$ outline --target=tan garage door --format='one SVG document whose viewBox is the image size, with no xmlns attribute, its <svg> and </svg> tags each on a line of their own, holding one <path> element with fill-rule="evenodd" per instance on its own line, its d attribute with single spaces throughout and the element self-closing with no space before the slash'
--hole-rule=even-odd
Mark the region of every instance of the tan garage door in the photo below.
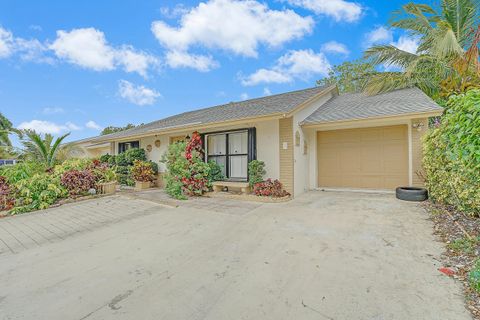
<svg viewBox="0 0 480 320">
<path fill-rule="evenodd" d="M 321 131 L 317 132 L 318 172 L 318 183 L 320 187 L 370 188 L 375 189 L 391 189 L 403 185 L 408 185 L 408 133 L 406 125 L 395 126 L 327 131 Z"/>
</svg>

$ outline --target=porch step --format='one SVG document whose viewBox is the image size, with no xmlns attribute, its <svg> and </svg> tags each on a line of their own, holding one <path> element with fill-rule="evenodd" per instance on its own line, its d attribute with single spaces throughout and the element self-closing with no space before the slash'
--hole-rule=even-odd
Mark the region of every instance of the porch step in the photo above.
<svg viewBox="0 0 480 320">
<path fill-rule="evenodd" d="M 240 189 L 241 193 L 248 194 L 250 190 L 250 187 L 248 182 L 244 182 L 224 181 L 216 181 L 212 183 L 212 184 L 214 192 L 218 192 L 222 191 L 223 187 L 226 187 L 234 189 Z"/>
</svg>

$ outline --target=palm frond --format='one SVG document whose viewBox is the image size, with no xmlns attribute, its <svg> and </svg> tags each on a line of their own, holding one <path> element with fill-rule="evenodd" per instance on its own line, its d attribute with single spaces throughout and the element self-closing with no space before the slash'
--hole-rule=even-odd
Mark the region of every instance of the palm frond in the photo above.
<svg viewBox="0 0 480 320">
<path fill-rule="evenodd" d="M 48 163 L 49 154 L 48 149 L 41 137 L 41 136 L 34 131 L 30 130 L 25 130 L 24 132 L 25 134 L 31 142 L 30 146 L 33 146 L 38 152 L 45 162 L 46 163 Z"/>
<path fill-rule="evenodd" d="M 52 166 L 55 159 L 56 154 L 58 151 L 60 145 L 65 138 L 71 134 L 69 133 L 66 134 L 56 139 L 53 145 L 52 147 L 51 145 L 48 161 L 48 165 L 51 166 Z"/>
<path fill-rule="evenodd" d="M 419 57 L 415 54 L 413 54 L 400 49 L 392 45 L 380 45 L 378 46 L 374 46 L 366 50 L 364 54 L 364 57 L 372 62 L 373 64 L 378 65 L 380 64 L 391 65 L 403 68 L 407 67 L 410 64 Z"/>
<path fill-rule="evenodd" d="M 450 26 L 456 38 L 461 46 L 465 47 L 471 35 L 470 32 L 474 27 L 478 20 L 479 10 L 480 6 L 477 1 L 467 0 L 442 0 L 442 9 L 445 20 Z"/>
</svg>

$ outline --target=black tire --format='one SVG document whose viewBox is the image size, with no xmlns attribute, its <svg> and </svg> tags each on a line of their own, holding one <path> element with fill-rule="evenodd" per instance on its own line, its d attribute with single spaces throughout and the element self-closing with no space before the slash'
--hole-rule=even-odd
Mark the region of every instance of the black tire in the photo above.
<svg viewBox="0 0 480 320">
<path fill-rule="evenodd" d="M 413 187 L 400 187 L 396 188 L 396 198 L 407 201 L 424 201 L 428 199 L 428 192 L 427 190 L 423 188 Z"/>
</svg>

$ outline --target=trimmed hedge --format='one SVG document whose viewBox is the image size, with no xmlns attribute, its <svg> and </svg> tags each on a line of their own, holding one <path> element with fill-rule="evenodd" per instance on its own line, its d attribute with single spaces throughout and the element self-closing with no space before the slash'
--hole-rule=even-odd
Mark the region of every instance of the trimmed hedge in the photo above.
<svg viewBox="0 0 480 320">
<path fill-rule="evenodd" d="M 439 124 L 427 134 L 424 140 L 424 157 L 423 162 L 426 175 L 426 183 L 431 199 L 436 202 L 451 206 L 455 208 L 476 216 L 480 215 L 480 90 L 471 90 L 467 93 L 451 97 L 447 103 L 446 112 Z"/>
</svg>

